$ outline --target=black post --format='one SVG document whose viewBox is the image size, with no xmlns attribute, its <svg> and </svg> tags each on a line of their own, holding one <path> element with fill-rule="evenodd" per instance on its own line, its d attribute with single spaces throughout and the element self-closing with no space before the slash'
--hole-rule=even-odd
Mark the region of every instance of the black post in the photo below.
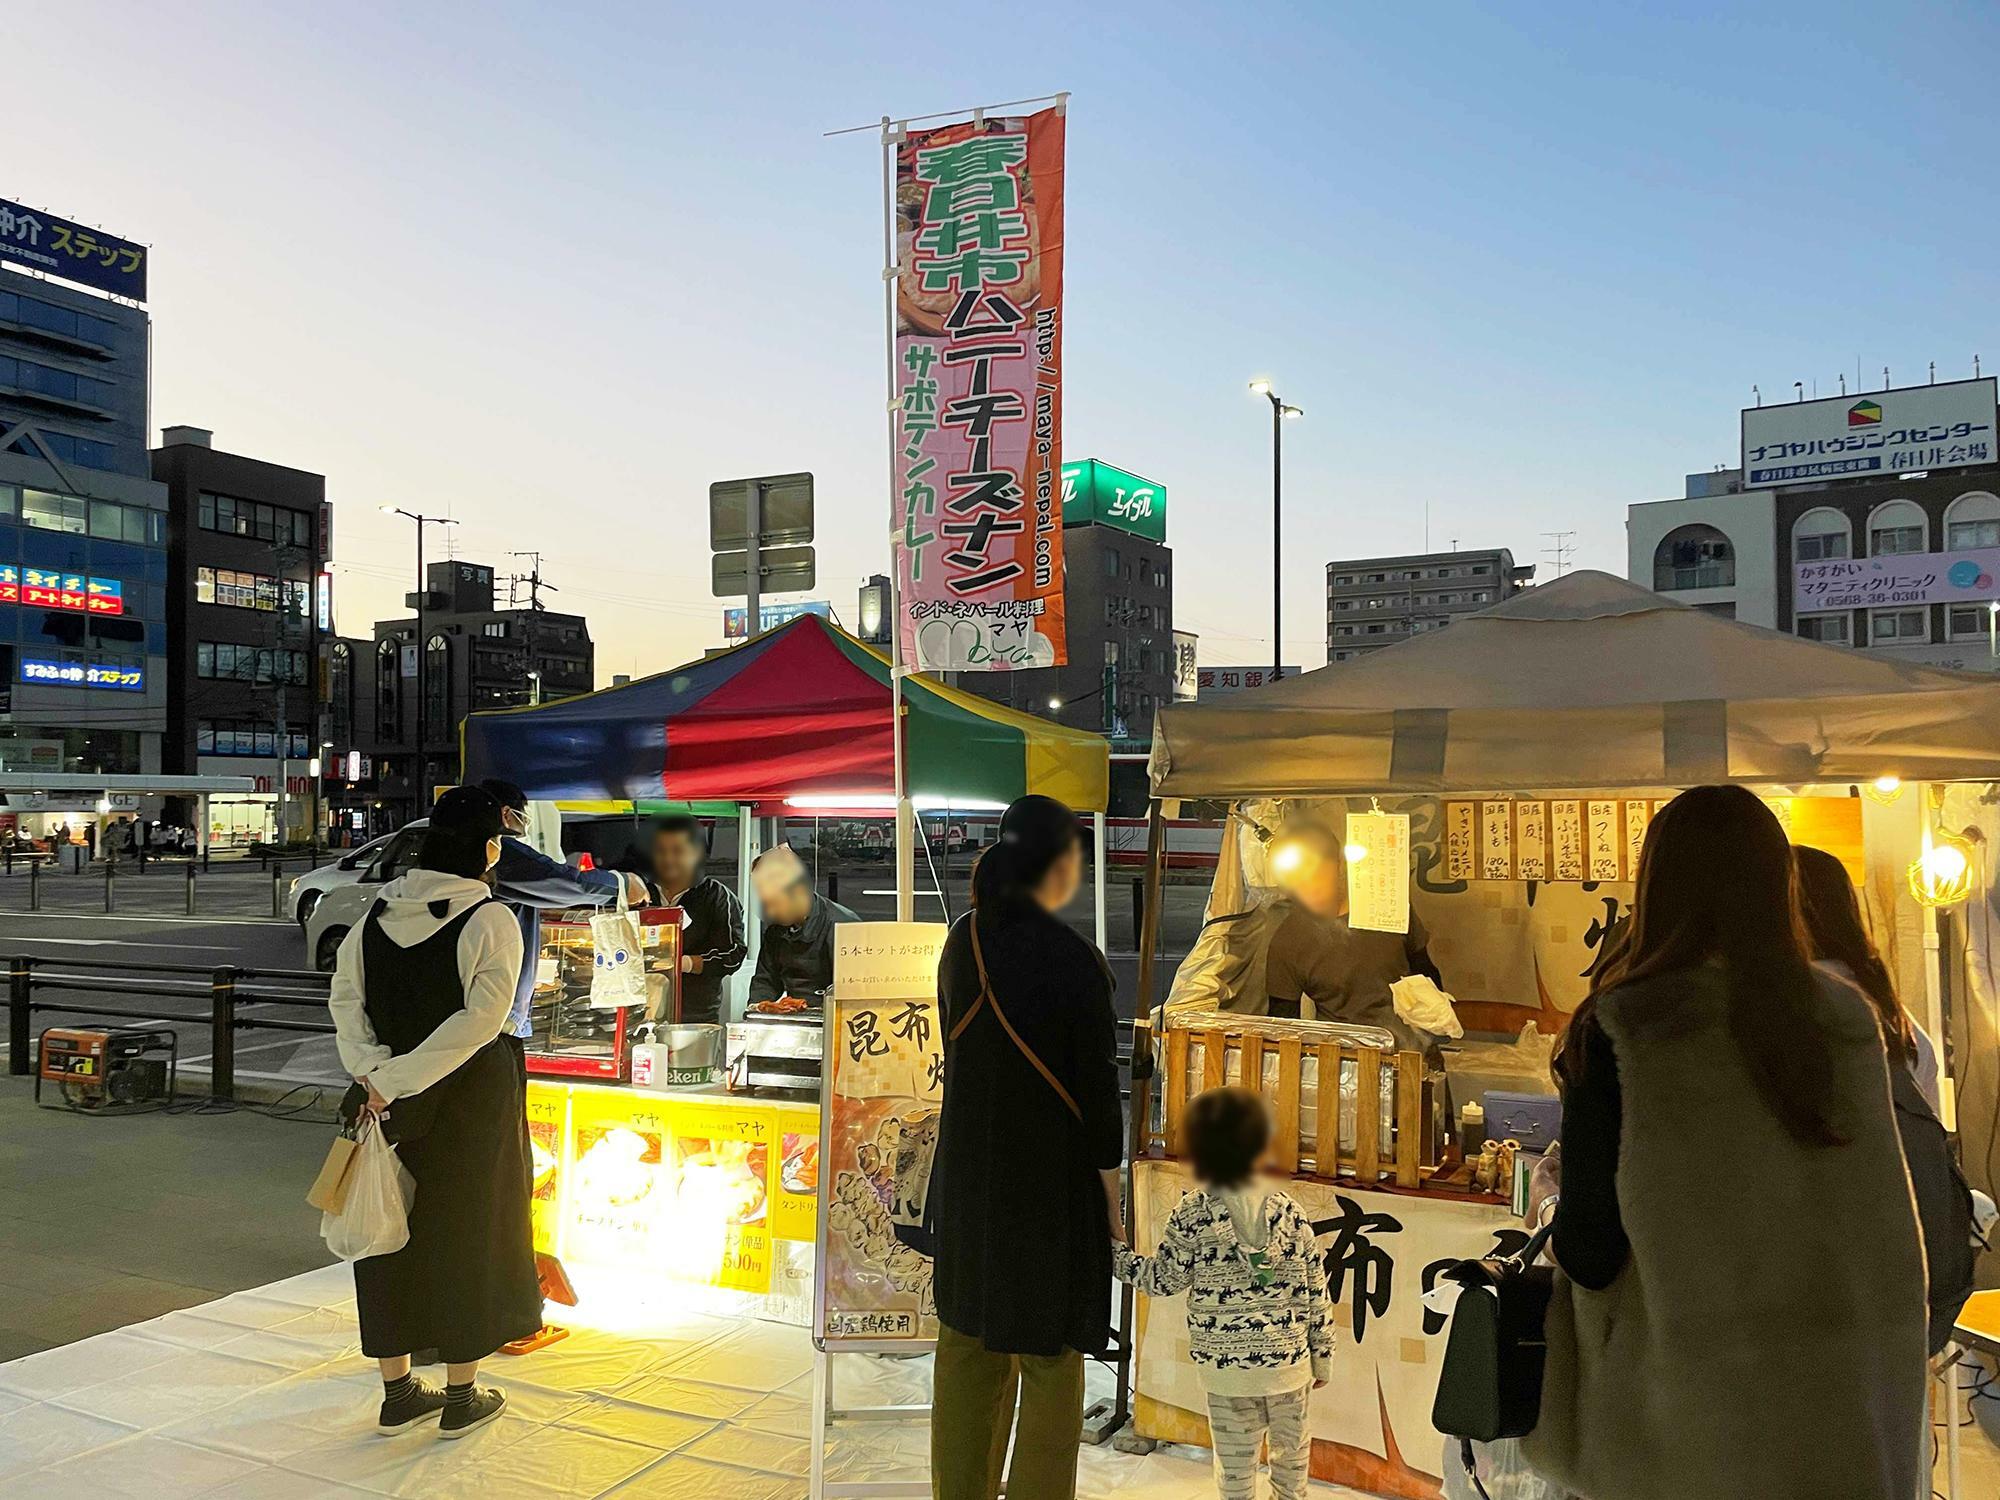
<svg viewBox="0 0 2000 1500">
<path fill-rule="evenodd" d="M 212 998 L 211 1034 L 211 1096 L 220 1100 L 232 1100 L 234 1096 L 234 1050 L 236 969 L 232 966 L 222 966 L 213 971 L 211 984 Z"/>
<path fill-rule="evenodd" d="M 30 1072 L 31 992 L 31 970 L 34 959 L 17 954 L 10 961 L 9 984 L 9 1072 L 16 1076 L 25 1076 Z"/>
<path fill-rule="evenodd" d="M 191 916 L 196 915 L 197 909 L 196 884 L 196 868 L 191 859 L 186 868 L 185 895 L 186 915 Z"/>
<path fill-rule="evenodd" d="M 839 887 L 839 873 L 837 869 L 828 872 L 828 899 L 837 904 L 840 900 Z"/>
<path fill-rule="evenodd" d="M 104 909 L 107 915 L 115 911 L 114 877 L 116 868 L 115 863 L 107 860 L 104 875 Z"/>
<path fill-rule="evenodd" d="M 1282 676 L 1281 615 L 1282 570 L 1281 563 L 1282 493 L 1282 465 L 1281 460 L 1283 404 L 1274 394 L 1272 398 L 1273 423 L 1273 677 Z"/>
<path fill-rule="evenodd" d="M 29 911 L 39 911 L 41 906 L 40 883 L 39 873 L 40 869 L 40 861 L 31 861 L 29 868 Z"/>
</svg>

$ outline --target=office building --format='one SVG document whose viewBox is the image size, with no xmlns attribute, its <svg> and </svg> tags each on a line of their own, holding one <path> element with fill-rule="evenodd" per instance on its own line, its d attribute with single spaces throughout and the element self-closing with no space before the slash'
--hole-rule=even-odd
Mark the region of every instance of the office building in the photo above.
<svg viewBox="0 0 2000 1500">
<path fill-rule="evenodd" d="M 146 446 L 150 323 L 145 310 L 8 269 L 0 269 L 0 771 L 159 773 L 167 711 L 168 519 L 164 487 L 151 480 Z M 78 812 L 95 815 L 96 803 L 70 804 L 19 802 L 4 815 L 24 832 L 41 833 L 43 824 Z"/>
<path fill-rule="evenodd" d="M 366 798 L 374 832 L 418 816 L 421 787 L 446 785 L 458 774 L 460 722 L 467 712 L 547 701 L 590 691 L 594 685 L 594 650 L 584 617 L 542 609 L 538 596 L 522 607 L 498 607 L 494 569 L 482 564 L 447 559 L 427 565 L 423 616 L 376 622 L 367 664 L 354 661 L 355 643 L 336 641 L 329 665 L 329 721 L 355 724 L 356 746 L 372 764 L 374 787 L 358 786 L 348 805 Z"/>
<path fill-rule="evenodd" d="M 255 790 L 208 799 L 211 846 L 305 841 L 318 825 L 318 792 L 308 770 L 320 747 L 316 674 L 319 634 L 331 623 L 327 573 L 330 520 L 322 475 L 215 449 L 209 430 L 174 425 L 152 455 L 153 474 L 167 489 L 169 517 L 168 684 L 164 769 L 174 774 L 252 776 Z"/>
<path fill-rule="evenodd" d="M 1330 561 L 1326 566 L 1327 660 L 1335 664 L 1448 626 L 1455 618 L 1492 607 L 1532 584 L 1534 565 L 1517 565 L 1510 550 L 1503 548 Z"/>
<path fill-rule="evenodd" d="M 2000 450 L 1995 449 L 1995 382 L 1991 377 L 1744 410 L 1741 464 L 1690 477 L 1683 498 L 1628 507 L 1628 577 L 1682 602 L 1834 645 L 1923 664 L 1981 671 L 2000 670 L 1995 607 L 2000 604 Z"/>
<path fill-rule="evenodd" d="M 1108 735 L 1116 752 L 1139 753 L 1150 747 L 1155 709 L 1174 701 L 1177 677 L 1182 668 L 1173 625 L 1173 550 L 1165 543 L 1166 487 L 1094 459 L 1063 465 L 1065 603 L 1068 664 L 1061 667 L 956 675 L 958 685 L 1002 704 Z"/>
</svg>

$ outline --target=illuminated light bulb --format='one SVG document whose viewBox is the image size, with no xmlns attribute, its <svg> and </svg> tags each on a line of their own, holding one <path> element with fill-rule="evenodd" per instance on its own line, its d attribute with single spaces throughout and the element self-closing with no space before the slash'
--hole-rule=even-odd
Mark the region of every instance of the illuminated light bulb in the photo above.
<svg viewBox="0 0 2000 1500">
<path fill-rule="evenodd" d="M 1969 844 L 1961 837 L 1941 832 L 1934 835 L 1927 825 L 1923 831 L 1920 857 L 1907 869 L 1911 894 L 1921 904 L 1928 907 L 1947 907 L 1965 900 L 1971 892 L 1974 867 Z"/>
<path fill-rule="evenodd" d="M 1360 862 L 1367 857 L 1368 851 L 1365 846 L 1357 843 L 1349 843 L 1344 846 L 1343 852 L 1347 862 L 1351 864 Z"/>
<path fill-rule="evenodd" d="M 1884 775 L 1874 779 L 1867 787 L 1867 794 L 1874 800 L 1886 805 L 1895 802 L 1902 794 L 1902 783 L 1900 778 L 1894 775 Z"/>
</svg>

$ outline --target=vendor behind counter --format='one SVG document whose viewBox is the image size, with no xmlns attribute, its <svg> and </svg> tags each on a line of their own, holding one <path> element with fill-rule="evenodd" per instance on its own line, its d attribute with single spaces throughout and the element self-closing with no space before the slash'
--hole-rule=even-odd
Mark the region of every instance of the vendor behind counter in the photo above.
<svg viewBox="0 0 2000 1500">
<path fill-rule="evenodd" d="M 1349 924 L 1345 851 L 1339 840 L 1318 824 L 1287 833 L 1287 856 L 1279 873 L 1292 905 L 1271 936 L 1266 956 L 1264 1009 L 1273 1017 L 1313 1019 L 1379 1027 L 1393 1033 L 1400 1049 L 1424 1052 L 1434 1044 L 1431 1038 L 1406 1024 L 1396 1012 L 1391 988 L 1397 981 L 1416 974 L 1441 985 L 1441 975 L 1428 954 L 1428 933 L 1412 909 L 1405 934 L 1354 929 Z M 1257 997 L 1246 995 L 1237 1009 L 1254 1010 Z"/>
<path fill-rule="evenodd" d="M 759 855 L 752 867 L 752 883 L 764 918 L 757 964 L 749 988 L 749 1002 L 755 1004 L 788 996 L 818 1004 L 831 989 L 833 980 L 835 924 L 860 920 L 855 912 L 815 892 L 802 861 L 788 845 L 779 845 Z"/>
</svg>

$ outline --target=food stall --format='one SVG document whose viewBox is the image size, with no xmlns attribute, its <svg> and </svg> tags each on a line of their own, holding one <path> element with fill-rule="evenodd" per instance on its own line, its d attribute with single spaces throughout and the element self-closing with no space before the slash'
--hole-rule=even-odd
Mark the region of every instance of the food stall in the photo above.
<svg viewBox="0 0 2000 1500">
<path fill-rule="evenodd" d="M 1577 573 L 1430 636 L 1241 695 L 1222 705 L 1163 709 L 1151 763 L 1154 835 L 1180 797 L 1224 798 L 1232 805 L 1203 929 L 1141 1041 L 1159 1064 L 1153 1098 L 1135 1098 L 1134 1209 L 1139 1246 L 1148 1249 L 1191 1179 L 1180 1157 L 1181 1112 L 1200 1088 L 1239 1082 L 1271 1100 L 1279 1161 L 1325 1248 L 1339 1347 L 1332 1383 L 1313 1397 L 1314 1476 L 1385 1497 L 1436 1497 L 1446 1444 L 1428 1422 L 1448 1318 L 1423 1300 L 1446 1265 L 1520 1244 L 1522 1195 L 1532 1152 L 1488 1151 L 1492 1132 L 1554 1133 L 1549 1046 L 1587 990 L 1592 967 L 1631 900 L 1638 855 L 1656 810 L 1686 786 L 1733 781 L 1763 794 L 1798 843 L 1823 847 L 1846 863 L 1899 987 L 1948 1058 L 1967 1021 L 1952 912 L 1991 857 L 1978 830 L 1981 784 L 2000 776 L 2000 680 L 1885 661 L 1718 619 L 1599 573 Z M 1453 1016 L 1417 1033 L 1358 1028 L 1337 1012 L 1301 1020 L 1268 1013 L 1297 983 L 1277 976 L 1271 939 L 1296 908 L 1316 849 L 1341 865 L 1343 921 L 1357 931 L 1421 934 Z M 1178 1301 L 1139 1308 L 1135 1422 L 1144 1438 L 1207 1442 Z M 1143 1004 L 1159 1002 L 1149 964 L 1140 975 Z"/>
<path fill-rule="evenodd" d="M 528 1087 L 538 1246 L 560 1259 L 579 1289 L 671 1286 L 723 1307 L 805 1325 L 812 1314 L 819 1183 L 846 1182 L 850 1193 L 883 1192 L 880 1128 L 835 1124 L 833 1171 L 820 1171 L 823 997 L 766 1016 L 746 1012 L 739 987 L 724 1013 L 727 1039 L 716 1072 L 632 1043 L 635 1015 L 618 1024 L 590 1004 L 590 914 L 553 914 L 545 925 L 535 1051 L 563 1061 L 566 1076 L 536 1076 Z M 891 666 L 880 654 L 822 618 L 804 615 L 727 652 L 617 687 L 556 702 L 469 715 L 462 728 L 462 780 L 498 775 L 567 810 L 648 814 L 685 810 L 738 818 L 740 892 L 754 947 L 740 974 L 753 969 L 758 912 L 747 871 L 787 816 L 890 817 L 894 807 Z M 912 675 L 899 694 L 908 790 L 919 809 L 997 810 L 1027 792 L 1045 793 L 1097 818 L 1100 853 L 1109 777 L 1108 742 Z M 861 1204 L 846 1203 L 833 1230 L 843 1287 L 908 1276 L 890 1243 L 860 1227 Z M 666 974 L 678 969 L 674 932 L 645 912 L 644 967 Z M 900 1037 L 886 1016 L 873 1046 L 916 1047 L 912 1021 Z M 1103 932 L 1103 859 L 1098 859 L 1096 913 Z M 646 1005 L 671 1014 L 669 995 Z"/>
</svg>

